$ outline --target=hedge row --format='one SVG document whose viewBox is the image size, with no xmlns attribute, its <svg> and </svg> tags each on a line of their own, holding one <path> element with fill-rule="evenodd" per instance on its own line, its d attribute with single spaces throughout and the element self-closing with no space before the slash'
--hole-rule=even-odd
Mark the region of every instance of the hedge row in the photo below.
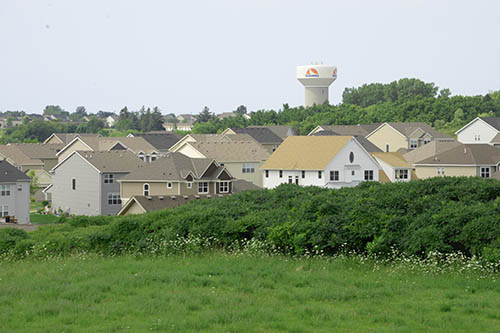
<svg viewBox="0 0 500 333">
<path fill-rule="evenodd" d="M 246 239 L 256 239 L 293 254 L 301 254 L 307 251 L 321 251 L 326 254 L 334 254 L 345 249 L 384 255 L 394 250 L 410 255 L 424 255 L 431 251 L 439 251 L 443 253 L 460 252 L 470 255 L 480 255 L 491 260 L 500 260 L 500 181 L 475 178 L 454 178 L 444 177 L 406 183 L 393 183 L 383 184 L 368 182 L 357 187 L 332 190 L 310 187 L 305 188 L 294 185 L 283 185 L 273 190 L 250 191 L 224 198 L 200 200 L 172 209 L 140 215 L 121 217 L 74 217 L 62 225 L 44 226 L 31 233 L 8 229 L 0 229 L 0 254 L 8 254 L 12 257 L 63 255 L 79 251 L 86 251 L 112 255 L 128 252 L 153 252 L 181 238 L 196 237 L 215 240 L 216 246 L 227 246 Z"/>
</svg>

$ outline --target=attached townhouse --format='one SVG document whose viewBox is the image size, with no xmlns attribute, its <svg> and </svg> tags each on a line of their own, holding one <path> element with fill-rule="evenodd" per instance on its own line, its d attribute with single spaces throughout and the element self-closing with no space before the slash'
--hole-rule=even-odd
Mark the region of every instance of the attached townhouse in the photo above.
<svg viewBox="0 0 500 333">
<path fill-rule="evenodd" d="M 402 151 L 403 153 L 434 141 L 453 141 L 452 137 L 446 134 L 441 133 L 425 123 L 421 122 L 408 122 L 404 123 L 396 122 L 390 122 L 382 124 L 365 137 L 382 150 L 386 152 L 391 152 Z"/>
<path fill-rule="evenodd" d="M 175 133 L 171 133 L 163 131 L 154 131 L 156 132 L 137 133 L 133 133 L 128 135 L 128 137 L 142 137 L 154 147 L 161 153 L 168 153 L 169 149 L 180 140 L 182 136 Z"/>
<path fill-rule="evenodd" d="M 81 133 L 53 133 L 42 143 L 49 144 L 61 144 L 66 145 L 77 137 L 86 138 L 101 137 L 103 136 L 99 134 Z"/>
<path fill-rule="evenodd" d="M 6 161 L 0 161 L 0 221 L 3 222 L 9 223 L 30 224 L 30 219 L 29 211 L 30 209 L 30 186 L 31 178 Z"/>
<path fill-rule="evenodd" d="M 270 154 L 274 152 L 283 141 L 283 140 L 279 135 L 275 133 L 276 129 L 275 128 L 275 132 L 268 127 L 261 126 L 263 127 L 232 128 L 229 128 L 222 132 L 222 135 L 246 134 L 253 138 L 257 142 L 266 150 L 270 153 Z"/>
<path fill-rule="evenodd" d="M 261 167 L 263 171 L 263 188 L 273 188 L 284 183 L 292 183 L 304 186 L 315 186 L 331 188 L 352 187 L 364 181 L 378 181 L 382 169 L 373 156 L 352 136 L 292 136 L 287 138 Z"/>
<path fill-rule="evenodd" d="M 216 160 L 208 158 L 190 158 L 180 153 L 169 153 L 166 157 L 142 166 L 119 180 L 121 184 L 121 199 L 125 203 L 133 197 L 138 196 L 150 197 L 155 196 L 173 196 L 177 197 L 190 196 L 213 196 L 221 194 L 228 194 L 232 193 L 232 182 L 234 178 L 232 176 L 225 167 L 220 165 Z"/>
<path fill-rule="evenodd" d="M 460 129 L 455 133 L 458 141 L 464 144 L 489 144 L 496 147 L 500 148 L 500 117 L 477 117 L 469 123 Z"/>
<path fill-rule="evenodd" d="M 52 196 L 52 207 L 54 211 L 62 211 L 69 214 L 78 215 L 115 215 L 122 207 L 119 180 L 131 172 L 146 164 L 131 151 L 74 151 L 52 169 L 52 185 L 49 190 Z"/>
<path fill-rule="evenodd" d="M 90 152 L 105 151 L 129 151 L 133 153 L 138 157 L 147 163 L 148 163 L 157 159 L 162 155 L 159 150 L 152 145 L 142 137 L 81 137 L 77 136 L 67 144 L 57 153 L 58 161 L 60 162 L 75 151 L 86 151 Z"/>
<path fill-rule="evenodd" d="M 423 179 L 439 176 L 475 176 L 485 178 L 491 178 L 494 173 L 499 170 L 500 158 L 500 149 L 494 147 L 488 144 L 461 144 L 458 146 L 417 162 L 413 163 L 417 177 Z"/>
</svg>

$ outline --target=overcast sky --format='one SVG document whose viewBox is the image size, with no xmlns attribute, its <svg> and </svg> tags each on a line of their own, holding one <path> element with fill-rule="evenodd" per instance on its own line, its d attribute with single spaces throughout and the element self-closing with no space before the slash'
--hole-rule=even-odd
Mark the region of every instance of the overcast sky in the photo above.
<svg viewBox="0 0 500 333">
<path fill-rule="evenodd" d="M 216 113 L 233 110 L 242 103 L 250 110 L 280 108 L 284 102 L 294 106 L 304 104 L 304 89 L 295 78 L 295 66 L 317 61 L 338 66 L 338 78 L 330 88 L 330 104 L 340 104 L 343 88 L 376 82 L 386 83 L 405 77 L 414 77 L 451 89 L 453 94 L 474 95 L 500 89 L 500 1 L 438 1 L 412 1 L 408 0 L 376 1 L 209 0 L 191 1 L 115 0 L 0 0 L 0 111 L 13 110 L 41 113 L 45 105 L 56 104 L 71 112 L 81 104 L 91 112 L 102 110 L 118 112 L 125 105 L 134 111 L 142 106 L 159 106 L 163 113 L 199 113 L 205 104 Z"/>
</svg>

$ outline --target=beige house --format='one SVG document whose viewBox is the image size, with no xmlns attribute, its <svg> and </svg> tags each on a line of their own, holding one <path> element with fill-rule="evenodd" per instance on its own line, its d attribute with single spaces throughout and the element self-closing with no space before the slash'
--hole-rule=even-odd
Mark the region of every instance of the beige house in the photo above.
<svg viewBox="0 0 500 333">
<path fill-rule="evenodd" d="M 415 178 L 411 171 L 412 169 L 410 163 L 408 163 L 400 152 L 371 152 L 372 155 L 377 161 L 391 182 L 406 182 L 412 180 Z"/>
<path fill-rule="evenodd" d="M 401 150 L 406 151 L 415 149 L 425 144 L 427 144 L 433 141 L 453 141 L 453 138 L 449 135 L 440 133 L 425 123 L 419 122 L 411 122 L 405 123 L 391 122 L 382 124 L 365 137 L 382 150 L 386 152 L 395 152 Z"/>
<path fill-rule="evenodd" d="M 475 176 L 485 178 L 491 178 L 496 171 L 499 170 L 500 160 L 500 149 L 494 147 L 488 144 L 461 144 L 456 147 L 437 154 L 433 156 L 414 163 L 414 167 L 418 178 L 423 179 L 439 176 Z"/>
<path fill-rule="evenodd" d="M 183 196 L 188 195 L 209 196 L 232 193 L 232 182 L 233 178 L 226 168 L 213 159 L 203 158 L 190 158 L 180 153 L 170 153 L 167 157 L 163 158 L 141 167 L 119 180 L 121 184 L 121 198 L 124 203 L 134 196 Z"/>
<path fill-rule="evenodd" d="M 176 148 L 176 151 L 181 153 L 191 158 L 208 158 L 216 160 L 228 170 L 235 179 L 241 179 L 252 183 L 262 188 L 262 171 L 259 167 L 271 156 L 262 146 L 250 137 L 246 135 L 223 135 L 210 140 L 185 142 L 182 146 Z M 238 138 L 244 140 L 236 140 Z"/>
<path fill-rule="evenodd" d="M 54 133 L 48 137 L 43 143 L 48 144 L 61 144 L 66 145 L 77 137 L 86 138 L 97 137 L 101 137 L 103 136 L 99 134 L 77 133 Z"/>
<path fill-rule="evenodd" d="M 372 124 L 368 124 L 348 125 L 319 125 L 312 130 L 307 136 L 312 136 L 317 134 L 321 132 L 329 132 L 328 136 L 329 135 L 346 136 L 360 136 L 365 137 L 381 125 L 380 123 L 376 123 Z"/>
<path fill-rule="evenodd" d="M 274 128 L 263 126 L 258 127 L 236 128 L 229 128 L 222 132 L 222 135 L 232 135 L 241 134 L 248 135 L 261 145 L 270 155 L 274 152 L 284 140 L 278 133 L 282 131 L 278 128 Z"/>
</svg>

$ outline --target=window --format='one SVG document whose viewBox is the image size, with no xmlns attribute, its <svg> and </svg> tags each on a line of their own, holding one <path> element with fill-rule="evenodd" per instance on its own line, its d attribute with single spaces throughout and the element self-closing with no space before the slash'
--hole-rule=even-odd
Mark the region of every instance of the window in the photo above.
<svg viewBox="0 0 500 333">
<path fill-rule="evenodd" d="M 364 180 L 369 181 L 369 180 L 373 180 L 374 178 L 374 171 L 372 170 L 365 170 L 364 173 Z"/>
<path fill-rule="evenodd" d="M 229 181 L 223 181 L 219 183 L 219 189 L 220 193 L 229 193 Z"/>
<path fill-rule="evenodd" d="M 293 177 L 292 176 L 288 176 L 288 184 L 292 184 L 293 182 Z"/>
<path fill-rule="evenodd" d="M 281 169 L 279 172 L 279 178 L 283 178 L 283 172 Z"/>
<path fill-rule="evenodd" d="M 76 180 L 74 177 L 72 180 L 72 184 L 71 187 L 72 185 L 72 190 L 76 190 Z"/>
<path fill-rule="evenodd" d="M 224 166 L 224 163 L 221 163 L 218 165 L 223 166 Z"/>
<path fill-rule="evenodd" d="M 187 182 L 187 188 L 190 189 L 192 188 L 192 184 L 194 183 L 191 182 Z"/>
<path fill-rule="evenodd" d="M 170 189 L 173 187 L 172 183 L 170 182 L 167 183 L 167 188 Z"/>
<path fill-rule="evenodd" d="M 199 183 L 198 184 L 198 193 L 202 194 L 204 193 L 208 193 L 209 191 L 209 187 L 208 182 L 201 182 Z"/>
<path fill-rule="evenodd" d="M 395 178 L 398 179 L 408 179 L 408 169 L 396 169 L 395 172 Z"/>
<path fill-rule="evenodd" d="M 337 170 L 333 170 L 335 171 L 330 171 L 330 181 L 339 181 L 339 171 Z"/>
<path fill-rule="evenodd" d="M 156 153 L 154 151 L 151 155 L 151 162 L 157 159 L 158 158 Z"/>
<path fill-rule="evenodd" d="M 0 192 L 1 196 L 10 196 L 10 185 L 0 185 Z"/>
<path fill-rule="evenodd" d="M 120 195 L 120 193 L 107 193 L 108 204 L 111 205 L 121 205 L 122 203 Z"/>
<path fill-rule="evenodd" d="M 265 177 L 268 178 L 269 178 L 269 170 L 265 170 Z"/>
<path fill-rule="evenodd" d="M 144 184 L 143 187 L 143 195 L 145 196 L 149 196 L 150 194 L 150 185 L 148 184 Z"/>
<path fill-rule="evenodd" d="M 104 183 L 106 184 L 110 184 L 114 183 L 114 175 L 112 174 L 104 174 Z"/>
<path fill-rule="evenodd" d="M 255 173 L 255 167 L 253 163 L 243 163 L 242 169 L 242 173 Z"/>
<path fill-rule="evenodd" d="M 353 163 L 354 159 L 354 154 L 355 153 L 351 152 L 350 151 L 349 158 L 350 163 Z"/>
<path fill-rule="evenodd" d="M 438 167 L 437 170 L 437 174 L 440 175 L 444 176 L 445 174 L 445 168 L 443 167 Z"/>
<path fill-rule="evenodd" d="M 416 149 L 418 146 L 418 141 L 413 139 L 410 139 L 409 149 Z"/>
<path fill-rule="evenodd" d="M 322 177 L 322 171 L 318 171 L 318 179 L 321 179 Z"/>
<path fill-rule="evenodd" d="M 390 145 L 388 144 L 386 144 L 386 152 L 389 152 L 390 150 Z"/>
<path fill-rule="evenodd" d="M 139 158 L 145 162 L 146 161 L 145 156 L 146 155 L 142 152 L 141 151 L 138 155 Z"/>
<path fill-rule="evenodd" d="M 490 178 L 490 168 L 488 167 L 481 167 L 480 169 L 480 173 L 482 178 Z"/>
<path fill-rule="evenodd" d="M 22 191 L 22 184 L 17 184 L 17 189 L 18 191 Z"/>
<path fill-rule="evenodd" d="M 424 144 L 427 144 L 431 142 L 430 138 L 425 138 L 424 140 Z"/>
<path fill-rule="evenodd" d="M 301 173 L 301 176 L 304 180 L 305 176 L 305 172 L 304 169 Z"/>
<path fill-rule="evenodd" d="M 297 176 L 295 176 L 295 184 L 297 184 L 298 186 L 299 182 L 299 177 Z"/>
<path fill-rule="evenodd" d="M 351 173 L 352 176 L 355 176 L 355 170 L 352 170 Z"/>
<path fill-rule="evenodd" d="M 1 208 L 1 216 L 3 217 L 8 216 L 9 212 L 8 214 L 8 205 L 2 205 Z"/>
</svg>

